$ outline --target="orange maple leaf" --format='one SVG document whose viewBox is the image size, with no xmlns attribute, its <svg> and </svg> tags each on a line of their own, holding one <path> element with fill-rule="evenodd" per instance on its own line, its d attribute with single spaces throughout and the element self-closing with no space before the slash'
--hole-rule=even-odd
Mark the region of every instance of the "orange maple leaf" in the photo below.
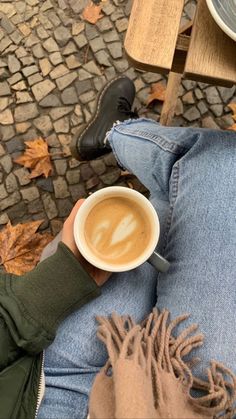
<svg viewBox="0 0 236 419">
<path fill-rule="evenodd" d="M 236 103 L 231 103 L 227 105 L 232 111 L 233 113 L 232 117 L 236 122 Z"/>
<path fill-rule="evenodd" d="M 83 11 L 82 15 L 83 19 L 87 21 L 92 24 L 94 24 L 100 19 L 103 17 L 103 14 L 101 14 L 101 5 L 96 5 L 91 1 L 86 7 Z"/>
<path fill-rule="evenodd" d="M 158 82 L 159 83 L 152 84 L 151 87 L 151 91 L 147 99 L 147 101 L 146 103 L 148 107 L 154 100 L 158 100 L 163 102 L 165 100 L 166 86 L 162 84 L 164 83 Z"/>
<path fill-rule="evenodd" d="M 230 127 L 229 126 L 228 130 L 236 131 L 236 123 L 234 124 Z M 236 115 L 235 114 L 235 116 L 236 116 Z"/>
<path fill-rule="evenodd" d="M 25 143 L 28 147 L 22 156 L 17 158 L 13 161 L 25 167 L 32 169 L 32 171 L 29 177 L 34 178 L 43 175 L 47 178 L 51 173 L 53 169 L 50 159 L 50 155 L 48 151 L 48 145 L 46 141 L 44 141 L 40 136 L 38 139 L 31 141 L 25 141 Z"/>
<path fill-rule="evenodd" d="M 48 233 L 41 234 L 36 232 L 43 220 L 39 220 L 35 221 L 29 222 L 23 224 L 19 224 L 12 226 L 10 220 L 4 229 L 0 233 L 0 241 L 1 245 L 0 250 L 0 264 L 4 265 L 6 272 L 21 275 L 32 270 L 37 264 L 40 258 L 43 248 L 54 238 Z"/>
</svg>

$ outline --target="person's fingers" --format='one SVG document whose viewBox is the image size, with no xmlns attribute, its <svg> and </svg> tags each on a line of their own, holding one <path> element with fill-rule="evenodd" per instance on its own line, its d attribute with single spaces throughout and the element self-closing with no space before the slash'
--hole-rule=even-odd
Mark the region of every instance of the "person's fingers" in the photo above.
<svg viewBox="0 0 236 419">
<path fill-rule="evenodd" d="M 74 205 L 73 209 L 72 209 L 70 214 L 66 220 L 67 225 L 69 224 L 73 224 L 74 220 L 76 216 L 77 212 L 85 200 L 86 199 L 81 199 Z"/>
</svg>

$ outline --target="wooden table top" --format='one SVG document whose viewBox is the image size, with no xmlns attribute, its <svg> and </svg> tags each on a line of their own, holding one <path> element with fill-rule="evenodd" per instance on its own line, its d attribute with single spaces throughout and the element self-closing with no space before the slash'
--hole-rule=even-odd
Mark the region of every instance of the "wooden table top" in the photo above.
<svg viewBox="0 0 236 419">
<path fill-rule="evenodd" d="M 128 57 L 135 67 L 148 71 L 163 73 L 167 73 L 171 71 L 182 73 L 186 78 L 213 84 L 218 84 L 224 86 L 231 86 L 236 83 L 236 43 L 223 32 L 214 21 L 209 11 L 205 0 L 198 0 L 197 8 L 193 24 L 191 36 L 180 35 L 180 23 L 184 5 L 184 0 L 134 0 L 125 41 L 125 50 Z"/>
</svg>

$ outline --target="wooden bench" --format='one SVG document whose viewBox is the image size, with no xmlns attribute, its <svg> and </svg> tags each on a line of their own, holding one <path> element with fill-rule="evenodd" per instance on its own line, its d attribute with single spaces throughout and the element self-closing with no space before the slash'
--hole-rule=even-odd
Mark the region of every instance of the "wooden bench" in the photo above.
<svg viewBox="0 0 236 419">
<path fill-rule="evenodd" d="M 202 82 L 231 87 L 236 81 L 236 43 L 225 34 L 217 25 L 213 19 L 204 0 L 198 0 L 194 21 L 184 27 L 180 28 L 180 23 L 184 6 L 184 0 L 133 0 L 133 4 L 124 45 L 127 56 L 134 67 L 146 71 L 169 74 L 165 101 L 163 107 L 160 122 L 164 125 L 169 125 L 174 114 L 178 96 L 179 87 L 182 77 Z"/>
</svg>

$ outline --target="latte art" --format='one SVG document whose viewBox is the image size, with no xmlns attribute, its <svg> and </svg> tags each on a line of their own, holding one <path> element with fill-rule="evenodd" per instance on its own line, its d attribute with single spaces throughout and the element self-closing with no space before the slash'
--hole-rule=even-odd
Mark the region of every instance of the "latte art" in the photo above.
<svg viewBox="0 0 236 419">
<path fill-rule="evenodd" d="M 137 204 L 126 198 L 115 197 L 106 199 L 96 205 L 90 212 L 85 223 L 85 237 L 87 244 L 91 250 L 96 256 L 105 261 L 114 264 L 126 263 L 135 259 L 141 255 L 150 241 L 151 229 L 149 223 L 146 219 L 144 211 Z"/>
</svg>

